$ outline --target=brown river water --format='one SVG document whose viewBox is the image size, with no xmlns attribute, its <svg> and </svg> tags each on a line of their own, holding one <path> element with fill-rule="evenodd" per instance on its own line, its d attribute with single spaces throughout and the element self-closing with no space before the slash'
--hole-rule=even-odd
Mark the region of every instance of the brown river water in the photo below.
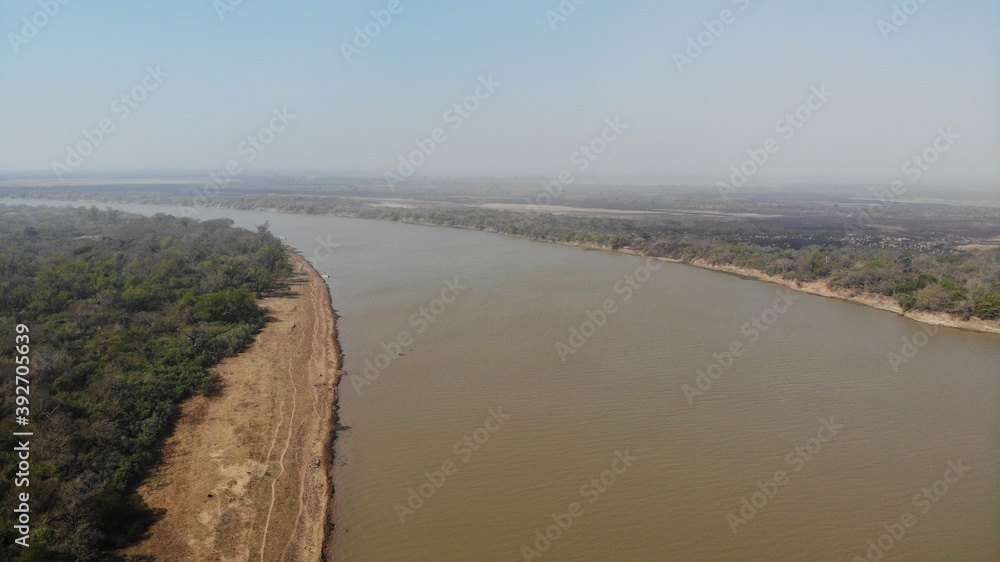
<svg viewBox="0 0 1000 562">
<path fill-rule="evenodd" d="M 335 559 L 349 561 L 638 560 L 661 561 L 911 560 L 972 562 L 1000 560 L 1000 337 L 922 325 L 893 314 L 692 267 L 516 239 L 489 233 L 350 219 L 208 209 L 200 218 L 228 217 L 249 228 L 265 221 L 329 277 L 348 374 L 340 385 L 341 422 L 349 427 L 337 440 Z M 177 214 L 177 208 L 121 205 L 127 211 Z"/>
</svg>

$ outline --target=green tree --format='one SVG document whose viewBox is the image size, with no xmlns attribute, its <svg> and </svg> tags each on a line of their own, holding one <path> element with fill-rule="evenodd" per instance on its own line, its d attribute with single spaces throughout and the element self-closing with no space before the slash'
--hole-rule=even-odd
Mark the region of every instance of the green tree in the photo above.
<svg viewBox="0 0 1000 562">
<path fill-rule="evenodd" d="M 207 294 L 201 297 L 195 305 L 195 314 L 197 319 L 201 321 L 212 321 L 229 323 L 244 322 L 253 323 L 260 319 L 261 315 L 253 293 L 245 289 L 231 287 L 221 291 Z"/>
<path fill-rule="evenodd" d="M 1000 293 L 989 293 L 977 301 L 975 307 L 975 315 L 982 319 L 993 320 L 1000 319 Z"/>
</svg>

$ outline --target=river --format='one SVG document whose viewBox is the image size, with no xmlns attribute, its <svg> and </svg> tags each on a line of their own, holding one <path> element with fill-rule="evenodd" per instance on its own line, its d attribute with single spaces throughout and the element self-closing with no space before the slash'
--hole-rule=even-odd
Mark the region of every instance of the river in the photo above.
<svg viewBox="0 0 1000 562">
<path fill-rule="evenodd" d="M 742 561 L 906 559 L 980 561 L 1000 559 L 1000 337 L 922 325 L 894 314 L 693 267 L 517 239 L 489 233 L 342 218 L 204 209 L 199 218 L 229 217 L 248 228 L 266 222 L 329 278 L 348 375 L 340 385 L 341 422 L 349 427 L 336 442 L 337 559 L 346 561 L 433 560 L 707 560 Z M 177 214 L 177 207 L 115 205 L 134 212 Z"/>
</svg>

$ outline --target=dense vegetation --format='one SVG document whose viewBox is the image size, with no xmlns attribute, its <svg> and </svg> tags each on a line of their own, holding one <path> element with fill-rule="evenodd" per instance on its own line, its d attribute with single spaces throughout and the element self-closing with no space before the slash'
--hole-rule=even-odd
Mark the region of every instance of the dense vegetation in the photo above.
<svg viewBox="0 0 1000 562">
<path fill-rule="evenodd" d="M 147 528 L 152 515 L 134 490 L 140 480 L 157 459 L 158 448 L 173 423 L 179 404 L 195 392 L 212 393 L 214 380 L 209 369 L 221 359 L 243 350 L 266 320 L 255 298 L 284 288 L 291 267 L 280 241 L 263 225 L 255 231 L 234 228 L 229 220 L 198 221 L 161 215 L 145 218 L 113 210 L 0 207 L 0 361 L 3 401 L 0 418 L 3 443 L 0 458 L 1 560 L 105 560 Z M 19 428 L 14 422 L 14 336 L 17 323 L 30 327 L 31 393 L 31 537 L 29 549 L 15 545 L 11 519 L 16 492 L 11 479 L 17 464 L 11 434 Z"/>
<path fill-rule="evenodd" d="M 836 243 L 816 244 L 811 239 L 828 237 L 827 233 L 768 228 L 755 233 L 752 223 L 694 223 L 646 222 L 630 219 L 598 218 L 461 209 L 394 209 L 362 207 L 351 213 L 355 216 L 488 230 L 537 239 L 615 249 L 626 249 L 642 255 L 718 265 L 730 265 L 751 269 L 798 282 L 823 281 L 830 287 L 893 297 L 905 311 L 913 309 L 949 313 L 964 319 L 1000 320 L 1000 248 L 926 251 L 854 244 L 847 238 Z"/>
<path fill-rule="evenodd" d="M 536 239 L 612 249 L 626 249 L 644 255 L 711 264 L 744 267 L 798 282 L 818 281 L 860 294 L 881 295 L 894 299 L 903 309 L 949 313 L 963 319 L 1000 320 L 1000 209 L 991 206 L 905 205 L 872 205 L 859 212 L 856 205 L 785 202 L 777 195 L 731 202 L 735 209 L 773 218 L 725 220 L 693 213 L 686 217 L 612 218 L 494 210 L 475 206 L 489 199 L 471 197 L 474 190 L 417 188 L 406 194 L 413 207 L 381 206 L 367 191 L 379 186 L 339 186 L 339 194 L 357 189 L 359 197 L 265 194 L 263 185 L 250 189 L 227 188 L 225 195 L 184 195 L 198 190 L 188 185 L 173 191 L 137 190 L 136 186 L 85 191 L 8 189 L 9 195 L 35 197 L 89 198 L 127 203 L 152 203 L 178 205 L 207 205 L 246 210 L 265 210 L 309 214 L 326 214 L 487 230 Z M 686 209 L 721 210 L 717 199 L 685 195 L 668 196 L 642 195 L 626 190 L 605 190 L 602 197 L 589 190 L 576 196 L 565 194 L 559 203 L 588 207 L 649 208 L 675 203 Z M 498 201 L 525 201 L 520 192 L 487 187 L 488 191 L 512 196 Z"/>
<path fill-rule="evenodd" d="M 757 221 L 722 221 L 693 218 L 684 220 L 613 218 L 594 218 L 543 213 L 501 211 L 476 207 L 446 206 L 388 207 L 371 205 L 371 200 L 321 197 L 251 195 L 216 197 L 208 201 L 212 205 L 246 210 L 260 209 L 309 214 L 326 214 L 487 230 L 535 239 L 613 249 L 626 249 L 643 255 L 716 265 L 731 265 L 751 269 L 799 282 L 822 281 L 831 287 L 894 298 L 904 310 L 922 310 L 948 313 L 964 319 L 1000 320 L 1000 248 L 963 249 L 952 244 L 919 243 L 899 244 L 899 238 L 883 235 L 873 229 L 860 235 L 847 232 L 841 223 L 825 227 L 783 226 Z M 196 202 L 193 198 L 166 194 L 131 193 L 112 196 L 115 201 L 184 204 Z M 988 218 L 977 222 L 977 228 L 995 234 L 1000 233 L 998 222 Z"/>
</svg>

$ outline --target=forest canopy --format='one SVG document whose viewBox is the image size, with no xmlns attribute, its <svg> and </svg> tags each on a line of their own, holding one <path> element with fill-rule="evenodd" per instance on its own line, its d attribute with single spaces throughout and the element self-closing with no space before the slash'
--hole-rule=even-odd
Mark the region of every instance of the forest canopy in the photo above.
<svg viewBox="0 0 1000 562">
<path fill-rule="evenodd" d="M 890 297 L 905 311 L 915 310 L 948 314 L 962 320 L 977 318 L 988 321 L 1000 321 L 1000 247 L 986 245 L 979 248 L 957 245 L 954 234 L 937 240 L 932 232 L 926 240 L 907 240 L 869 228 L 859 235 L 850 233 L 841 220 L 822 227 L 785 225 L 758 221 L 726 221 L 698 219 L 592 217 L 532 212 L 518 212 L 468 206 L 383 206 L 358 198 L 269 195 L 238 195 L 214 197 L 211 206 L 244 210 L 262 210 L 315 215 L 322 214 L 492 231 L 539 240 L 618 250 L 690 263 L 746 268 L 799 283 L 818 281 L 830 287 L 858 294 Z M 144 192 L 110 193 L 86 194 L 116 202 L 191 205 L 199 203 L 189 197 Z M 973 215 L 981 218 L 965 220 L 973 230 L 980 229 L 995 237 L 993 210 L 973 209 Z M 938 213 L 947 216 L 953 211 L 939 209 Z M 751 210 L 777 212 L 771 207 Z M 816 216 L 808 215 L 808 223 L 816 222 Z M 73 193 L 61 193 L 60 197 L 74 197 Z M 601 205 L 611 205 L 609 201 L 596 201 Z M 44 192 L 30 192 L 37 198 Z"/>
<path fill-rule="evenodd" d="M 148 528 L 152 515 L 134 490 L 152 465 L 184 399 L 196 393 L 211 393 L 215 386 L 210 368 L 224 358 L 243 351 L 266 320 L 256 298 L 285 289 L 291 269 L 286 250 L 265 224 L 253 231 L 234 227 L 231 219 L 199 220 L 162 215 L 143 217 L 114 210 L 51 208 L 0 205 L 0 333 L 5 340 L 0 349 L 3 401 L 0 422 L 4 442 L 1 454 L 0 502 L 3 513 L 1 560 L 106 560 Z M 15 425 L 14 336 L 18 323 L 30 328 L 30 428 L 34 433 L 31 443 L 31 548 L 14 545 L 15 533 L 10 519 L 18 491 L 10 477 L 18 470 L 11 433 L 24 429 Z"/>
</svg>

